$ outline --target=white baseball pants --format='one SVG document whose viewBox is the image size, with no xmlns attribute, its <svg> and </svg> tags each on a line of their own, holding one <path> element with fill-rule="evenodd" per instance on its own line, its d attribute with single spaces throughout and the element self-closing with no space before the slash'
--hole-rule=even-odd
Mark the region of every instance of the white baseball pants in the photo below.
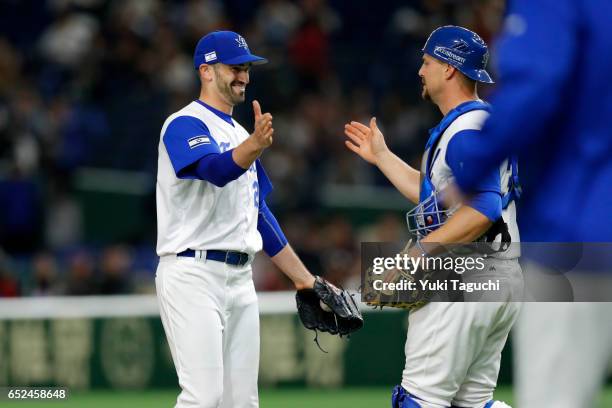
<svg viewBox="0 0 612 408">
<path fill-rule="evenodd" d="M 257 383 L 259 360 L 259 319 L 258 306 L 250 265 L 234 266 L 215 261 L 195 258 L 170 256 L 162 258 L 157 268 L 156 287 L 162 321 L 182 391 L 177 398 L 176 408 L 247 408 L 258 407 L 258 396 Z"/>
<path fill-rule="evenodd" d="M 497 381 L 500 365 L 501 353 L 511 328 L 516 320 L 521 306 L 520 302 L 432 302 L 409 314 L 409 324 L 405 349 L 406 363 L 402 378 L 402 387 L 424 401 L 419 403 L 425 408 L 443 408 L 451 406 L 464 407 L 483 407 L 492 397 Z M 522 290 L 522 278 L 520 266 L 517 260 L 492 260 L 487 262 L 489 270 L 480 272 L 513 283 L 517 290 Z"/>
</svg>

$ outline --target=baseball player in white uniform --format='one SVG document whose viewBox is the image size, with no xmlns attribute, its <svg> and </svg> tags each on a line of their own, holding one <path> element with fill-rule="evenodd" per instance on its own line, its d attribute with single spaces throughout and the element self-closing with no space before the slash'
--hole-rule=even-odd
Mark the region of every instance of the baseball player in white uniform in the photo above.
<svg viewBox="0 0 612 408">
<path fill-rule="evenodd" d="M 379 168 L 401 193 L 417 205 L 409 214 L 417 221 L 414 230 L 419 239 L 410 256 L 426 256 L 434 243 L 469 243 L 489 236 L 499 240 L 519 242 L 514 199 L 519 195 L 516 160 L 507 160 L 499 169 L 487 176 L 475 195 L 452 212 L 433 210 L 443 208 L 439 193 L 454 180 L 454 175 L 462 169 L 461 157 L 456 156 L 457 146 L 470 143 L 470 138 L 479 132 L 490 110 L 489 105 L 477 98 L 476 82 L 493 82 L 485 69 L 488 56 L 487 46 L 478 35 L 462 27 L 446 26 L 437 29 L 431 34 L 424 47 L 423 63 L 419 71 L 423 86 L 422 96 L 437 105 L 444 116 L 441 122 L 431 130 L 420 171 L 413 169 L 389 150 L 373 117 L 368 126 L 353 121 L 345 125 L 346 144 L 349 149 Z M 508 406 L 502 402 L 492 400 L 500 365 L 501 352 L 518 313 L 520 304 L 509 301 L 496 302 L 430 303 L 409 313 L 409 326 L 405 348 L 406 362 L 401 384 L 393 390 L 392 408 L 499 408 Z M 520 290 L 522 281 L 517 248 L 511 245 L 508 250 L 487 257 L 484 274 L 501 279 L 505 287 Z"/>
<path fill-rule="evenodd" d="M 313 288 L 314 279 L 291 248 L 265 201 L 272 187 L 258 158 L 273 141 L 272 115 L 262 112 L 258 102 L 254 100 L 255 130 L 251 135 L 231 117 L 233 106 L 244 101 L 251 67 L 268 61 L 251 53 L 244 37 L 229 31 L 216 31 L 205 36 L 198 42 L 194 56 L 194 66 L 202 83 L 199 98 L 167 118 L 161 131 L 156 192 L 158 231 L 157 252 L 160 257 L 156 278 L 156 285 L 162 321 L 177 373 L 181 391 L 175 407 L 226 408 L 258 407 L 259 324 L 258 307 L 250 265 L 256 252 L 263 248 L 273 261 L 294 283 L 297 289 Z"/>
</svg>

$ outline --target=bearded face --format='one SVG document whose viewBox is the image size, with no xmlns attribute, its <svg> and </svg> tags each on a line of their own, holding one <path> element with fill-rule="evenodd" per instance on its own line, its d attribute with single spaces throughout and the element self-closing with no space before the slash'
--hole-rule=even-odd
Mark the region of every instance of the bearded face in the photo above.
<svg viewBox="0 0 612 408">
<path fill-rule="evenodd" d="M 431 101 L 431 97 L 428 92 L 427 89 L 426 84 L 424 79 L 422 77 L 422 88 L 421 95 L 422 99 L 427 101 Z"/>
<path fill-rule="evenodd" d="M 231 66 L 222 64 L 217 64 L 213 66 L 215 78 L 215 84 L 219 93 L 225 101 L 231 105 L 235 105 L 244 102 L 246 94 L 246 86 L 249 82 L 249 72 L 250 66 L 247 64 Z"/>
<path fill-rule="evenodd" d="M 420 76 L 422 84 L 422 90 L 421 95 L 424 100 L 431 101 L 434 96 L 439 93 L 440 89 L 443 85 L 443 72 L 445 64 L 444 64 L 428 55 L 423 55 L 423 62 L 418 74 Z"/>
</svg>

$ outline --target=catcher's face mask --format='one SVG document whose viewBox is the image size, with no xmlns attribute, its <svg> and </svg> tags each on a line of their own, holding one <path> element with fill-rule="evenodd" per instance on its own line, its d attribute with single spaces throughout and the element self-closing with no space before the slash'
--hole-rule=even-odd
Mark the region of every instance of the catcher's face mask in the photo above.
<svg viewBox="0 0 612 408">
<path fill-rule="evenodd" d="M 446 209 L 442 203 L 440 192 L 434 191 L 429 197 L 422 201 L 411 210 L 406 213 L 406 217 L 408 228 L 410 233 L 420 239 L 424 237 L 445 223 L 452 214 L 458 209 L 459 205 L 454 205 Z"/>
</svg>

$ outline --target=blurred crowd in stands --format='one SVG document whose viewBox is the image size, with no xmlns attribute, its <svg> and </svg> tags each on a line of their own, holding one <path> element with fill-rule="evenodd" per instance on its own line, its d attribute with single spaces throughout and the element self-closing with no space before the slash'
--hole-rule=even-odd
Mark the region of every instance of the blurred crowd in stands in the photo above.
<svg viewBox="0 0 612 408">
<path fill-rule="evenodd" d="M 440 120 L 439 112 L 420 100 L 420 49 L 431 29 L 444 24 L 460 24 L 476 30 L 489 42 L 496 32 L 503 7 L 503 0 L 415 0 L 411 1 L 273 0 L 51 0 L 32 2 L 0 0 L 0 296 L 113 294 L 152 292 L 155 266 L 155 214 L 154 195 L 159 133 L 165 117 L 197 97 L 199 85 L 192 63 L 192 51 L 199 37 L 215 29 L 231 29 L 244 35 L 254 53 L 268 57 L 270 63 L 252 70 L 247 99 L 257 98 L 274 116 L 275 142 L 262 159 L 276 189 L 269 200 L 289 239 L 311 269 L 335 281 L 349 283 L 358 279 L 360 241 L 391 241 L 406 238 L 401 212 L 381 212 L 368 223 L 358 225 L 340 211 L 322 211 L 321 190 L 330 184 L 387 186 L 383 176 L 344 149 L 342 126 L 348 120 L 366 121 L 375 113 L 393 151 L 417 166 L 428 130 Z M 152 226 L 137 234 L 98 240 L 84 233 L 84 214 L 75 175 L 83 168 L 101 168 L 150 174 L 141 211 Z M 257 257 L 254 276 L 258 290 L 281 290 L 290 286 L 265 257 Z M 253 119 L 249 103 L 234 110 L 234 117 L 249 130 Z M 96 215 L 112 226 L 113 213 L 101 212 Z"/>
</svg>

